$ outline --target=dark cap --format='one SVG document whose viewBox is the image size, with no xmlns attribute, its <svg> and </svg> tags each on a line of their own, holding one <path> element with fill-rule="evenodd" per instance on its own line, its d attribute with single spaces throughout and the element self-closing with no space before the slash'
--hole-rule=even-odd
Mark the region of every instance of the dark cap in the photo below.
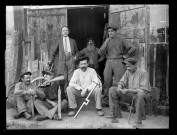
<svg viewBox="0 0 177 135">
<path fill-rule="evenodd" d="M 115 32 L 118 28 L 118 27 L 112 24 L 111 24 L 107 26 L 107 29 L 110 29 L 111 28 L 115 30 Z"/>
<path fill-rule="evenodd" d="M 133 58 L 129 58 L 125 59 L 122 63 L 124 64 L 131 63 L 133 65 L 137 63 L 137 59 Z"/>
<path fill-rule="evenodd" d="M 32 73 L 29 71 L 24 71 L 20 76 L 20 77 L 19 81 L 21 82 L 21 78 L 25 75 L 29 74 L 31 77 Z"/>
<path fill-rule="evenodd" d="M 45 74 L 51 75 L 54 75 L 54 73 L 52 73 L 52 72 L 48 70 L 46 70 L 42 71 L 43 76 Z"/>
</svg>

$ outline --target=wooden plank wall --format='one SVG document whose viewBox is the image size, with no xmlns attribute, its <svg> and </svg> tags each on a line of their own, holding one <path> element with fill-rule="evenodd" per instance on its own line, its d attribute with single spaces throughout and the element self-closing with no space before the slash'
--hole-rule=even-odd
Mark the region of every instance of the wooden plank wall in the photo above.
<svg viewBox="0 0 177 135">
<path fill-rule="evenodd" d="M 34 57 L 33 61 L 38 59 L 39 63 L 39 64 L 42 64 L 39 62 L 42 60 L 44 65 L 46 64 L 52 48 L 54 47 L 54 43 L 55 43 L 58 37 L 61 37 L 61 27 L 65 25 L 67 25 L 67 10 L 65 9 L 37 9 L 33 10 L 27 10 L 27 35 L 30 37 L 34 37 L 34 48 L 30 48 L 31 50 L 31 57 Z M 37 73 L 35 77 L 40 76 Z M 39 67 L 39 68 L 41 71 L 40 67 L 41 65 Z"/>
<path fill-rule="evenodd" d="M 137 52 L 136 52 L 138 60 L 138 64 L 140 68 L 145 69 L 146 69 L 146 65 L 145 60 L 146 62 L 145 54 L 146 50 L 145 49 L 146 44 L 145 39 L 145 33 L 146 25 L 145 21 L 146 15 L 146 9 L 145 5 L 110 5 L 110 11 L 109 23 L 112 24 L 113 24 L 119 27 L 119 29 L 117 32 L 118 35 L 125 38 L 130 42 L 137 48 Z"/>
</svg>

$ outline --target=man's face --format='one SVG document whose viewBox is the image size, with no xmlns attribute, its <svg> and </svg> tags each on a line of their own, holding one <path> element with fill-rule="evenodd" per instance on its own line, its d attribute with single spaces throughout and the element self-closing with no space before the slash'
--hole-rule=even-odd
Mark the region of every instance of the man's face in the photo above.
<svg viewBox="0 0 177 135">
<path fill-rule="evenodd" d="M 93 40 L 89 40 L 87 43 L 87 48 L 89 51 L 94 50 L 95 44 L 94 46 L 94 41 Z"/>
<path fill-rule="evenodd" d="M 80 61 L 79 66 L 80 69 L 84 72 L 87 70 L 88 64 L 87 60 L 82 60 L 84 61 Z"/>
<path fill-rule="evenodd" d="M 67 37 L 69 33 L 69 29 L 67 27 L 63 27 L 62 29 L 62 33 L 63 37 Z"/>
<path fill-rule="evenodd" d="M 32 76 L 28 74 L 26 75 L 25 75 L 22 77 L 22 81 L 27 85 L 31 84 L 30 83 L 31 77 Z"/>
<path fill-rule="evenodd" d="M 136 68 L 136 66 L 131 64 L 132 63 L 127 62 L 129 63 L 126 63 L 126 67 L 127 69 L 130 73 L 134 73 L 134 72 Z"/>
<path fill-rule="evenodd" d="M 114 29 L 110 28 L 109 30 L 108 28 L 108 33 L 110 38 L 114 37 L 116 35 L 116 31 Z"/>
<path fill-rule="evenodd" d="M 52 79 L 53 77 L 53 76 L 48 74 L 44 74 L 44 80 L 47 81 Z"/>
</svg>

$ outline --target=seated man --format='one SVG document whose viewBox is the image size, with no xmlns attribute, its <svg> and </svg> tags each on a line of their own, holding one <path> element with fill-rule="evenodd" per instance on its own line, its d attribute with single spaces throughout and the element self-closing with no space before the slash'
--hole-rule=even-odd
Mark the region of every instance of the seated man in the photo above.
<svg viewBox="0 0 177 135">
<path fill-rule="evenodd" d="M 76 96 L 79 97 L 83 97 L 87 96 L 88 92 L 92 90 L 95 85 L 95 83 L 99 83 L 99 82 L 96 71 L 93 69 L 88 67 L 88 63 L 89 59 L 88 57 L 83 57 L 79 59 L 79 69 L 77 69 L 75 70 L 73 75 L 71 79 L 68 87 L 67 88 L 67 92 L 69 104 L 69 106 L 71 110 L 68 115 L 70 116 L 74 116 L 75 115 L 77 106 L 75 98 Z M 102 110 L 101 103 L 101 88 L 98 87 L 100 86 L 97 86 L 91 95 L 92 98 L 94 96 L 95 99 L 97 112 L 99 116 L 103 116 L 104 114 Z"/>
<path fill-rule="evenodd" d="M 14 115 L 15 120 L 16 119 L 20 117 L 25 117 L 26 119 L 30 119 L 31 117 L 32 110 L 31 105 L 32 100 L 31 95 L 41 94 L 39 93 L 41 92 L 37 91 L 37 87 L 33 84 L 32 85 L 30 78 L 31 80 L 31 74 L 33 73 L 29 72 L 25 72 L 21 74 L 20 78 L 20 82 L 15 85 L 14 96 L 14 100 L 16 104 L 18 113 L 17 115 Z"/>
<path fill-rule="evenodd" d="M 107 117 L 110 118 L 114 117 L 113 116 L 113 112 L 115 115 L 115 117 L 122 117 L 119 106 L 120 100 L 127 101 L 131 103 L 133 96 L 136 95 L 135 98 L 136 117 L 135 125 L 136 124 L 142 124 L 142 120 L 144 116 L 145 112 L 145 101 L 147 100 L 150 89 L 151 91 L 150 86 L 148 72 L 144 70 L 137 68 L 136 64 L 137 60 L 133 58 L 128 58 L 122 63 L 126 64 L 126 66 L 127 70 L 118 83 L 118 87 L 111 87 L 109 90 L 109 103 L 111 116 Z"/>
<path fill-rule="evenodd" d="M 39 86 L 42 91 L 43 91 L 44 95 L 44 96 L 40 98 L 36 98 L 34 102 L 34 105 L 37 111 L 40 115 L 36 116 L 35 119 L 36 120 L 38 121 L 48 119 L 48 118 L 50 119 L 55 118 L 53 119 L 58 119 L 57 110 L 58 112 L 58 90 L 60 83 L 59 81 L 62 80 L 64 80 L 64 76 L 60 76 L 53 79 L 54 74 L 52 72 L 48 71 L 43 71 L 42 74 L 43 72 L 45 82 L 41 85 L 43 86 Z M 61 111 L 66 112 L 67 110 L 67 106 L 68 102 L 65 98 L 64 100 L 64 92 L 63 88 L 59 88 L 61 89 Z"/>
</svg>

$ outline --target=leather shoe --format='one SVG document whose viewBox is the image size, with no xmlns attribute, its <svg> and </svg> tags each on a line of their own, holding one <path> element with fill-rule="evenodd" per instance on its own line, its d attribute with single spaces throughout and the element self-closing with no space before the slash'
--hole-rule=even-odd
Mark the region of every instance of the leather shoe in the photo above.
<svg viewBox="0 0 177 135">
<path fill-rule="evenodd" d="M 136 120 L 135 123 L 138 124 L 142 124 L 142 121 Z"/>
<path fill-rule="evenodd" d="M 21 118 L 20 117 L 20 115 L 18 114 L 16 114 L 12 117 L 15 119 Z"/>
<path fill-rule="evenodd" d="M 113 115 L 114 114 L 106 116 L 106 118 L 111 119 L 113 119 L 114 118 Z M 121 113 L 120 115 L 116 115 L 115 118 L 123 118 L 122 117 Z"/>
<path fill-rule="evenodd" d="M 104 114 L 105 113 L 101 110 L 103 109 L 97 109 L 97 112 L 98 116 L 103 116 Z"/>
<path fill-rule="evenodd" d="M 75 115 L 76 113 L 76 109 L 71 109 L 73 110 L 68 113 L 68 114 L 70 117 Z"/>
<path fill-rule="evenodd" d="M 44 115 L 37 115 L 35 118 L 36 121 L 40 121 L 48 119 L 48 117 Z"/>
<path fill-rule="evenodd" d="M 25 112 L 23 114 L 25 118 L 29 120 L 31 117 L 31 115 L 29 113 Z"/>
<path fill-rule="evenodd" d="M 142 120 L 146 120 L 146 115 L 143 115 L 142 118 Z"/>
</svg>

